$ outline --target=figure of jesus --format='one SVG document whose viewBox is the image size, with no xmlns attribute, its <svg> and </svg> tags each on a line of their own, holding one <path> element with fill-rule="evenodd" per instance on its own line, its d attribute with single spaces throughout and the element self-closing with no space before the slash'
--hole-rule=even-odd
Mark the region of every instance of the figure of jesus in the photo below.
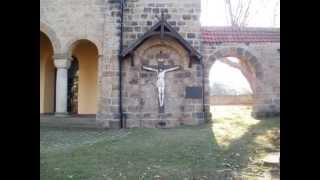
<svg viewBox="0 0 320 180">
<path fill-rule="evenodd" d="M 158 89 L 158 95 L 160 107 L 163 107 L 164 105 L 164 100 L 165 82 L 165 73 L 168 72 L 176 70 L 180 68 L 180 66 L 175 66 L 171 68 L 167 68 L 167 69 L 164 68 L 159 65 L 158 64 L 158 68 L 154 68 L 142 65 L 144 66 L 141 67 L 145 70 L 152 71 L 157 73 L 157 80 L 156 84 Z"/>
</svg>

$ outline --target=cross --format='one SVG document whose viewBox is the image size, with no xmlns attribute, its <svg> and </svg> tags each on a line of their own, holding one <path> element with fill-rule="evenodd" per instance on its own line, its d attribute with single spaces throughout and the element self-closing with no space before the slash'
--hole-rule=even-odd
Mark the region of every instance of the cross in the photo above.
<svg viewBox="0 0 320 180">
<path fill-rule="evenodd" d="M 162 41 L 164 36 L 164 22 L 165 22 L 167 18 L 164 17 L 164 10 L 161 10 L 161 18 L 157 15 L 155 16 L 161 23 L 160 40 Z"/>
<path fill-rule="evenodd" d="M 159 108 L 160 113 L 164 113 L 164 109 L 165 85 L 165 75 L 167 72 L 174 71 L 180 69 L 180 66 L 176 65 L 175 66 L 169 65 L 165 65 L 163 64 L 163 60 L 164 59 L 160 58 L 158 60 L 158 65 L 154 66 L 148 66 L 142 65 L 142 69 L 149 71 L 152 71 L 157 73 L 157 81 L 156 83 L 158 91 L 158 98 L 159 104 L 160 110 Z"/>
<path fill-rule="evenodd" d="M 160 21 L 166 21 L 167 19 L 164 15 L 164 10 L 161 10 L 161 17 L 160 17 L 157 15 L 154 16 Z"/>
</svg>

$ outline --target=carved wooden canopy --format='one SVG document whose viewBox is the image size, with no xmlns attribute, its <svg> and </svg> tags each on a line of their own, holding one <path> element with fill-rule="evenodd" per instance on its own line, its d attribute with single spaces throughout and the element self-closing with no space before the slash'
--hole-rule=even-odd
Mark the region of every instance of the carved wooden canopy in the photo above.
<svg viewBox="0 0 320 180">
<path fill-rule="evenodd" d="M 174 39 L 179 43 L 183 46 L 182 47 L 186 49 L 188 53 L 190 58 L 189 67 L 191 66 L 193 58 L 194 59 L 198 61 L 202 58 L 201 54 L 195 49 L 168 23 L 164 17 L 163 11 L 161 14 L 161 18 L 158 18 L 159 22 L 157 23 L 148 31 L 127 48 L 122 51 L 121 54 L 122 59 L 124 59 L 129 56 L 133 56 L 133 52 L 148 39 L 155 36 L 159 36 L 161 40 L 166 36 L 170 37 Z M 131 59 L 133 62 L 133 58 Z"/>
</svg>

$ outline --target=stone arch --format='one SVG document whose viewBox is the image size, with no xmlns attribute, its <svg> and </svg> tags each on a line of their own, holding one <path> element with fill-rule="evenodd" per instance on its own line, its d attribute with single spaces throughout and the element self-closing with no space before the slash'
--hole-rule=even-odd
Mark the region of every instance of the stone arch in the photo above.
<svg viewBox="0 0 320 180">
<path fill-rule="evenodd" d="M 205 79 L 205 99 L 206 105 L 209 105 L 208 98 L 209 100 L 209 72 L 212 66 L 216 60 L 226 57 L 235 57 L 239 59 L 252 69 L 251 73 L 252 72 L 254 79 L 251 83 L 254 87 L 254 89 L 252 89 L 253 93 L 253 104 L 252 109 L 253 107 L 252 115 L 256 117 L 259 112 L 258 108 L 259 102 L 258 103 L 259 96 L 261 96 L 263 89 L 262 87 L 263 85 L 264 74 L 262 65 L 254 54 L 250 51 L 249 50 L 242 47 L 222 47 L 224 48 L 219 48 L 214 51 L 214 53 L 208 56 L 207 61 L 205 61 L 205 75 L 207 76 Z M 249 82 L 250 83 L 249 79 L 247 79 Z"/>
<path fill-rule="evenodd" d="M 249 82 L 252 89 L 253 93 L 256 93 L 256 90 L 259 82 L 262 82 L 264 76 L 263 71 L 262 65 L 261 64 L 258 60 L 256 56 L 248 50 L 240 47 L 227 47 L 223 48 L 220 48 L 215 51 L 211 56 L 209 56 L 206 68 L 206 74 L 209 74 L 209 72 L 212 66 L 216 60 L 226 57 L 235 57 L 241 60 L 242 65 L 243 65 L 251 71 L 254 76 L 254 79 L 250 78 L 245 74 L 244 75 L 247 79 Z"/>
<path fill-rule="evenodd" d="M 61 45 L 60 41 L 57 36 L 55 32 L 51 27 L 44 23 L 40 21 L 40 31 L 44 33 L 46 35 L 47 35 L 50 40 L 52 44 L 54 53 L 60 53 L 61 51 Z"/>
<path fill-rule="evenodd" d="M 97 110 L 97 98 L 99 95 L 98 90 L 99 58 L 100 54 L 99 49 L 96 43 L 88 39 L 77 39 L 76 41 L 72 40 L 68 42 L 65 54 L 72 60 L 77 59 L 78 65 L 76 75 L 76 80 L 77 90 L 74 94 L 78 97 L 75 97 L 77 105 L 77 112 L 75 113 L 82 114 L 96 114 Z M 71 92 L 70 88 L 67 92 Z"/>
<path fill-rule="evenodd" d="M 55 69 L 53 61 L 53 55 L 54 51 L 52 42 L 49 38 L 44 32 L 40 31 L 40 54 L 39 58 L 40 68 L 40 113 L 52 113 L 54 112 L 55 100 Z"/>
<path fill-rule="evenodd" d="M 67 42 L 63 49 L 64 49 L 64 52 L 70 57 L 73 55 L 71 54 L 73 50 L 77 45 L 79 42 L 85 40 L 90 42 L 95 45 L 98 51 L 98 55 L 102 55 L 103 53 L 103 49 L 102 44 L 99 40 L 94 37 L 90 37 L 86 35 L 83 36 L 79 36 L 75 38 L 73 38 Z"/>
</svg>

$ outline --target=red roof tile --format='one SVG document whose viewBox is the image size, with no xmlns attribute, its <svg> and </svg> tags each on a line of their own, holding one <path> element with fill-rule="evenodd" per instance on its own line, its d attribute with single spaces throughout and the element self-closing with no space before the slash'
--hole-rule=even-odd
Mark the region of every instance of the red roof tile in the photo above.
<svg viewBox="0 0 320 180">
<path fill-rule="evenodd" d="M 202 37 L 202 41 L 205 42 L 211 43 L 224 42 L 280 42 L 280 28 L 255 28 L 249 27 L 243 28 L 221 27 L 202 27 L 201 29 Z"/>
</svg>

